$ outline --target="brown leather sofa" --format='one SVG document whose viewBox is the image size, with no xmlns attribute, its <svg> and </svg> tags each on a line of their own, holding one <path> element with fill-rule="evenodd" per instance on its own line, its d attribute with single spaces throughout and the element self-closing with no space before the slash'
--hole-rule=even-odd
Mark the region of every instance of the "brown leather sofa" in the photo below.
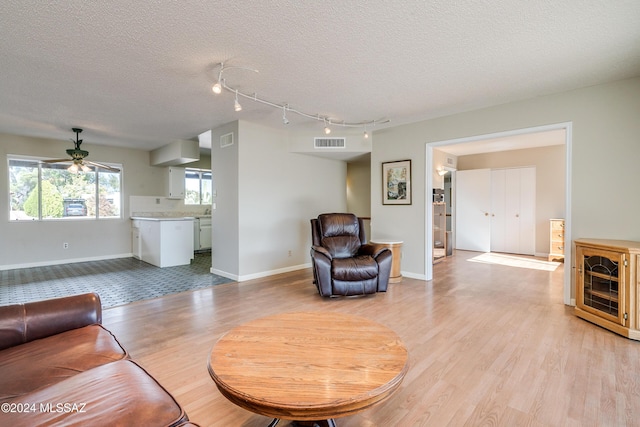
<svg viewBox="0 0 640 427">
<path fill-rule="evenodd" d="M 194 426 L 178 403 L 159 383 L 131 358 L 113 335 L 101 325 L 102 317 L 100 297 L 93 293 L 0 307 L 0 425 L 7 426 L 172 426 Z"/>
<path fill-rule="evenodd" d="M 351 213 L 328 213 L 319 215 L 316 219 L 311 219 L 312 241 L 311 254 L 314 278 L 314 282 L 321 296 L 350 296 L 372 294 L 379 292 L 386 292 L 391 269 L 392 255 L 390 249 L 384 247 L 366 243 L 366 237 L 362 219 Z"/>
</svg>

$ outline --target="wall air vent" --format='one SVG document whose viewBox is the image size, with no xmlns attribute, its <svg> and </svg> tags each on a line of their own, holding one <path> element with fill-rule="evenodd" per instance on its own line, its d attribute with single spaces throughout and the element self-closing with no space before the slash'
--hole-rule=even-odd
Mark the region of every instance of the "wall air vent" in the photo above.
<svg viewBox="0 0 640 427">
<path fill-rule="evenodd" d="M 329 148 L 346 148 L 346 138 L 343 137 L 339 138 L 315 137 L 314 140 L 314 148 L 318 149 Z"/>
<path fill-rule="evenodd" d="M 234 144 L 234 136 L 233 132 L 222 135 L 220 138 L 220 147 L 223 148 L 230 146 Z"/>
</svg>

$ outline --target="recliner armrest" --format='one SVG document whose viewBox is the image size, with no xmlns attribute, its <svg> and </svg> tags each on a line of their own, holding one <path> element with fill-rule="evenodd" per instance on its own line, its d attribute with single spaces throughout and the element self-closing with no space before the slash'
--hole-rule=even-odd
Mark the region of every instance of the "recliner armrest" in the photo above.
<svg viewBox="0 0 640 427">
<path fill-rule="evenodd" d="M 378 256 L 386 251 L 391 252 L 389 248 L 379 245 L 368 243 L 361 246 L 358 252 L 359 255 L 368 255 L 374 257 L 372 258 L 377 258 Z"/>
<path fill-rule="evenodd" d="M 101 303 L 99 296 L 93 293 L 78 295 L 26 303 L 9 305 L 0 307 L 0 350 L 31 341 L 93 324 L 100 324 L 102 320 Z"/>
<path fill-rule="evenodd" d="M 325 248 L 321 246 L 312 246 L 311 248 L 312 252 L 314 251 L 322 254 L 328 258 L 330 261 L 333 258 L 326 248 Z"/>
</svg>

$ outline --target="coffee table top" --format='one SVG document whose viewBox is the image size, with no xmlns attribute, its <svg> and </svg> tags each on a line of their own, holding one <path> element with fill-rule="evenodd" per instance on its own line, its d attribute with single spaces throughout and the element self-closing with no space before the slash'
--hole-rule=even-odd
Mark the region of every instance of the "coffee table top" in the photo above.
<svg viewBox="0 0 640 427">
<path fill-rule="evenodd" d="M 408 369 L 408 353 L 398 336 L 391 330 L 380 324 L 361 317 L 332 312 L 297 312 L 279 314 L 254 320 L 233 329 L 220 338 L 211 351 L 208 365 L 210 374 L 221 393 L 238 406 L 262 415 L 300 421 L 326 419 L 354 414 L 386 399 L 398 388 Z"/>
</svg>

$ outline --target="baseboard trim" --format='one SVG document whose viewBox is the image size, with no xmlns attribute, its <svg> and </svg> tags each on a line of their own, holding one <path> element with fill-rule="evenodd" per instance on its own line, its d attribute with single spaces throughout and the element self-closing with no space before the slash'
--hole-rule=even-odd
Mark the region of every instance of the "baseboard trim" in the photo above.
<svg viewBox="0 0 640 427">
<path fill-rule="evenodd" d="M 420 274 L 402 271 L 401 272 L 402 276 L 405 277 L 420 280 L 426 281 L 426 275 L 424 274 Z"/>
<path fill-rule="evenodd" d="M 224 271 L 213 268 L 209 269 L 211 273 L 239 282 L 251 280 L 275 275 L 309 268 L 311 267 L 311 263 L 307 263 L 298 265 L 286 267 L 278 269 L 244 275 L 238 275 L 234 274 Z"/>
<path fill-rule="evenodd" d="M 19 269 L 26 268 L 38 267 L 42 267 L 65 264 L 85 262 L 96 261 L 100 261 L 114 259 L 134 257 L 132 253 L 126 253 L 124 254 L 116 254 L 112 255 L 70 259 L 56 260 L 45 261 L 29 263 L 20 264 L 4 265 L 0 265 L 0 271 L 5 270 Z"/>
</svg>

